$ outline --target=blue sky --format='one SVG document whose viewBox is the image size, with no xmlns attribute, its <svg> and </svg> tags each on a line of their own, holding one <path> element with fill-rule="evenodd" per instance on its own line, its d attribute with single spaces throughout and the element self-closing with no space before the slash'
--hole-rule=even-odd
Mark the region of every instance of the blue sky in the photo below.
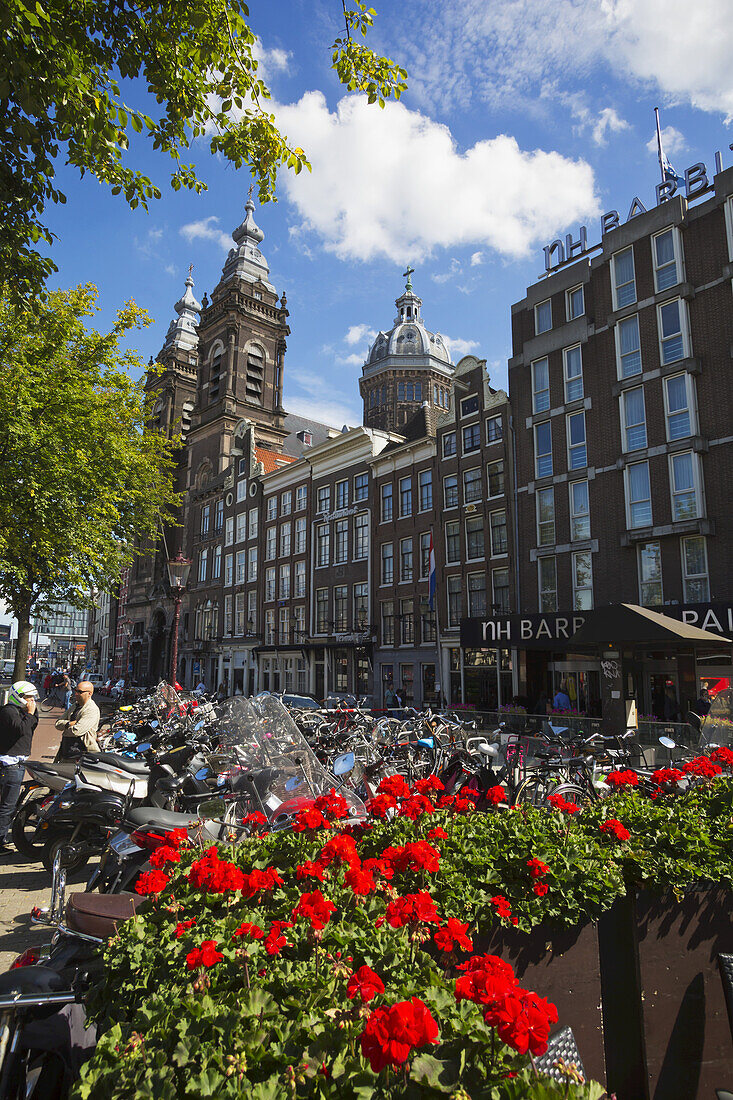
<svg viewBox="0 0 733 1100">
<path fill-rule="evenodd" d="M 721 149 L 725 166 L 732 164 L 733 25 L 727 0 L 613 0 L 382 0 L 369 42 L 408 69 L 410 86 L 400 103 L 381 110 L 345 93 L 330 68 L 329 44 L 341 28 L 338 0 L 253 0 L 250 23 L 260 38 L 262 63 L 282 129 L 308 153 L 314 171 L 280 179 L 280 202 L 257 209 L 273 283 L 287 294 L 292 332 L 286 358 L 285 407 L 337 424 L 360 422 L 358 376 L 372 334 L 391 325 L 405 267 L 411 261 L 426 324 L 451 339 L 454 361 L 468 350 L 487 360 L 494 384 L 505 385 L 510 344 L 509 308 L 542 271 L 542 245 L 586 221 L 591 242 L 598 238 L 598 215 L 615 206 L 625 214 L 635 193 L 649 206 L 658 180 L 653 108 L 660 105 L 667 152 L 678 171 L 702 159 L 712 170 L 714 150 Z M 130 296 L 147 309 L 156 323 L 133 338 L 145 359 L 159 351 L 190 262 L 199 299 L 217 283 L 233 229 L 242 219 L 250 176 L 212 157 L 201 142 L 190 153 L 210 190 L 201 196 L 173 192 L 168 185 L 169 163 L 139 142 L 132 148 L 139 165 L 159 183 L 164 196 L 146 213 L 132 210 L 93 180 L 59 169 L 58 181 L 69 201 L 46 212 L 48 223 L 59 239 L 52 253 L 59 268 L 56 286 L 91 281 L 100 288 L 100 326 L 108 325 L 116 307 Z"/>
</svg>

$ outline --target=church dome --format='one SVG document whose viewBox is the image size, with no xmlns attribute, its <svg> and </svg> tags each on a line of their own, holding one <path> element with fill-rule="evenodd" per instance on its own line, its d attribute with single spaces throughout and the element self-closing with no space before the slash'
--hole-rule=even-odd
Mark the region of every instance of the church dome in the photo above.
<svg viewBox="0 0 733 1100">
<path fill-rule="evenodd" d="M 378 369 L 384 360 L 411 360 L 410 365 L 435 367 L 436 361 L 449 370 L 453 367 L 443 336 L 431 332 L 426 328 L 421 315 L 422 300 L 413 292 L 410 276 L 412 272 L 408 268 L 406 291 L 396 300 L 397 314 L 390 330 L 379 332 L 369 351 L 365 365 L 365 372 L 370 369 Z"/>
</svg>

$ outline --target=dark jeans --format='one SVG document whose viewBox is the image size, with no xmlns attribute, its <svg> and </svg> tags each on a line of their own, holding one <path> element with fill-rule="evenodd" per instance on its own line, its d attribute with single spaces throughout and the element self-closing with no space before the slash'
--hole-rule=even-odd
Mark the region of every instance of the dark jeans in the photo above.
<svg viewBox="0 0 733 1100">
<path fill-rule="evenodd" d="M 15 765 L 0 765 L 0 843 L 6 843 L 10 827 L 16 808 L 19 799 L 25 771 L 24 763 Z"/>
</svg>

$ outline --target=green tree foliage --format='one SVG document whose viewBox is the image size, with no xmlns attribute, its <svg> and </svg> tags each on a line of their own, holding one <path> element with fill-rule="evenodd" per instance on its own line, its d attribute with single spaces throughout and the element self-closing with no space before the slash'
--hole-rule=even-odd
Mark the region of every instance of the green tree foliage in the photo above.
<svg viewBox="0 0 733 1100">
<path fill-rule="evenodd" d="M 155 149 L 173 158 L 172 188 L 202 191 L 207 187 L 192 164 L 182 162 L 181 156 L 195 138 L 207 139 L 211 153 L 221 153 L 237 168 L 247 165 L 258 184 L 260 202 L 273 198 L 277 171 L 283 165 L 297 172 L 308 166 L 305 151 L 290 144 L 265 106 L 271 94 L 259 74 L 247 6 L 240 0 L 72 0 L 6 0 L 0 7 L 0 281 L 18 299 L 36 292 L 55 265 L 32 247 L 41 238 L 51 245 L 53 235 L 41 219 L 47 203 L 66 202 L 53 180 L 58 157 L 111 187 L 134 208 L 160 196 L 159 187 L 128 162 L 130 134 L 147 135 Z M 333 67 L 346 87 L 366 94 L 370 102 L 399 97 L 405 86 L 406 71 L 354 40 L 367 34 L 375 13 L 357 0 L 356 11 L 344 11 L 346 34 L 333 43 Z M 156 118 L 124 101 L 122 88 L 138 98 L 143 84 L 160 109 Z"/>
<path fill-rule="evenodd" d="M 150 417 L 142 382 L 133 382 L 132 372 L 139 376 L 145 367 L 137 355 L 120 347 L 127 332 L 150 323 L 146 312 L 131 301 L 120 310 L 110 333 L 101 334 L 85 327 L 84 319 L 95 313 L 96 289 L 92 285 L 51 293 L 32 310 L 0 298 L 0 597 L 8 603 L 19 623 L 16 678 L 24 678 L 30 616 L 63 599 L 81 606 L 92 588 L 106 587 L 119 578 L 121 568 L 132 560 L 135 545 L 150 545 L 163 522 L 171 520 L 178 499 L 173 490 L 173 449 L 177 442 L 145 427 Z"/>
</svg>

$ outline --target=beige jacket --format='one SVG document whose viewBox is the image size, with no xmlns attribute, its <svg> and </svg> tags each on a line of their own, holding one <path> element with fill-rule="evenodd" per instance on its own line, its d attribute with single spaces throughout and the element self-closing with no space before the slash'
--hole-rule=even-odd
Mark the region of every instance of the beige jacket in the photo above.
<svg viewBox="0 0 733 1100">
<path fill-rule="evenodd" d="M 95 735 L 100 724 L 100 712 L 96 703 L 90 698 L 81 706 L 77 703 L 73 704 L 55 724 L 65 737 L 73 736 L 83 740 L 86 749 L 93 751 L 101 751 Z M 71 721 L 75 723 L 71 729 L 68 728 Z"/>
</svg>

